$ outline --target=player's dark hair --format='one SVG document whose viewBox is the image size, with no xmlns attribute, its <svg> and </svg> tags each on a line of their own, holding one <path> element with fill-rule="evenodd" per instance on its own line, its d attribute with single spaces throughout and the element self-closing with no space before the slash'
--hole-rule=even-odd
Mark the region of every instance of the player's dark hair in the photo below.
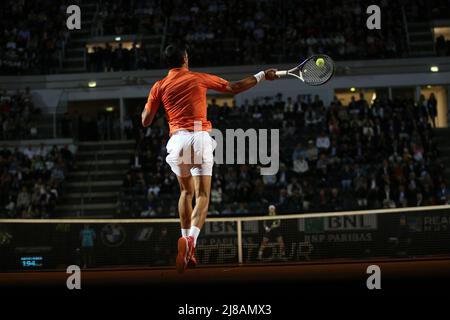
<svg viewBox="0 0 450 320">
<path fill-rule="evenodd" d="M 166 64 L 169 69 L 173 68 L 177 68 L 181 67 L 184 62 L 184 56 L 188 49 L 186 44 L 184 44 L 172 43 L 167 46 L 164 51 L 163 57 Z"/>
</svg>

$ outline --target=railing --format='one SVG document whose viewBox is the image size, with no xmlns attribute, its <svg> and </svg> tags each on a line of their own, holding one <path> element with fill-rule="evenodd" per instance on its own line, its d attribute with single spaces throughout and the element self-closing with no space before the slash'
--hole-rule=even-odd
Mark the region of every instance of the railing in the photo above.
<svg viewBox="0 0 450 320">
<path fill-rule="evenodd" d="M 99 11 L 99 10 L 101 3 L 96 3 L 95 6 L 95 12 L 92 18 L 91 25 L 90 35 L 93 36 L 99 36 L 94 32 L 96 25 L 96 23 L 95 23 L 98 17 Z"/>
<path fill-rule="evenodd" d="M 104 144 L 101 144 L 101 149 L 94 151 L 94 159 L 89 162 L 87 173 L 87 184 L 88 182 L 87 188 L 83 188 L 81 192 L 80 206 L 80 210 L 78 216 L 84 215 L 85 211 L 86 200 L 92 200 L 92 182 L 97 180 L 99 169 L 98 165 L 99 157 L 104 155 Z"/>
<path fill-rule="evenodd" d="M 80 205 L 80 211 L 77 211 L 77 216 L 83 216 L 85 212 L 85 204 L 86 198 L 90 200 L 92 198 L 91 194 L 92 190 L 92 177 L 91 173 L 94 166 L 94 164 L 97 168 L 98 155 L 97 157 L 97 151 L 95 151 L 94 156 L 94 160 L 90 161 L 88 166 L 87 175 L 87 181 L 88 185 L 87 188 L 82 188 L 81 194 Z"/>
<path fill-rule="evenodd" d="M 406 16 L 405 8 L 403 4 L 401 8 L 402 12 L 402 17 L 405 33 L 406 41 L 408 56 L 411 54 L 410 49 L 410 42 L 409 37 L 408 24 Z"/>
</svg>

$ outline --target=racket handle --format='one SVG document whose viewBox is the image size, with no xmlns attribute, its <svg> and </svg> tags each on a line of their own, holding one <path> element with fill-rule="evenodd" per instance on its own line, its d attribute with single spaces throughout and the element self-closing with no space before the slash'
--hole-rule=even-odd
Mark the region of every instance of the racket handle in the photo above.
<svg viewBox="0 0 450 320">
<path fill-rule="evenodd" d="M 282 71 L 276 71 L 276 75 L 280 77 L 283 77 L 288 75 L 288 71 L 286 70 Z"/>
</svg>

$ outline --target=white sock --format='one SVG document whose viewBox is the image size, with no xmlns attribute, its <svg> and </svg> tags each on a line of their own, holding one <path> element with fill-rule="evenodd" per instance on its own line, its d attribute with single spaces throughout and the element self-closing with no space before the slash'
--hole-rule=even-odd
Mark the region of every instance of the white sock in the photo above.
<svg viewBox="0 0 450 320">
<path fill-rule="evenodd" d="M 188 237 L 189 235 L 189 233 L 190 229 L 181 229 L 181 233 L 182 237 Z"/>
<path fill-rule="evenodd" d="M 194 239 L 194 248 L 196 245 L 197 239 L 199 235 L 200 231 L 200 229 L 198 227 L 194 226 L 192 226 L 189 231 L 189 236 L 192 236 Z"/>
</svg>

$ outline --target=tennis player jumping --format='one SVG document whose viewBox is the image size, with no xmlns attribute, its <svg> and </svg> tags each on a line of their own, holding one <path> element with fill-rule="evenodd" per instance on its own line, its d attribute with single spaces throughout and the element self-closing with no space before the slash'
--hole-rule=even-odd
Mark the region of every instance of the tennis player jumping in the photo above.
<svg viewBox="0 0 450 320">
<path fill-rule="evenodd" d="M 194 251 L 200 231 L 206 219 L 209 204 L 213 163 L 213 151 L 216 146 L 216 142 L 208 133 L 212 128 L 211 124 L 207 119 L 207 112 L 206 95 L 208 88 L 223 93 L 237 94 L 247 90 L 264 80 L 273 80 L 277 78 L 276 69 L 269 69 L 258 73 L 236 82 L 230 82 L 214 75 L 189 71 L 189 59 L 186 45 L 172 44 L 164 50 L 164 58 L 167 65 L 170 70 L 165 78 L 156 82 L 149 93 L 148 100 L 142 113 L 142 123 L 144 127 L 150 126 L 161 103 L 164 107 L 170 131 L 170 138 L 166 147 L 168 153 L 166 160 L 177 177 L 180 188 L 180 194 L 178 206 L 181 228 L 181 236 L 178 241 L 178 254 L 176 260 L 177 272 L 182 273 L 189 267 L 195 266 L 197 262 L 194 256 Z M 192 206 L 195 194 L 195 207 Z"/>
</svg>

